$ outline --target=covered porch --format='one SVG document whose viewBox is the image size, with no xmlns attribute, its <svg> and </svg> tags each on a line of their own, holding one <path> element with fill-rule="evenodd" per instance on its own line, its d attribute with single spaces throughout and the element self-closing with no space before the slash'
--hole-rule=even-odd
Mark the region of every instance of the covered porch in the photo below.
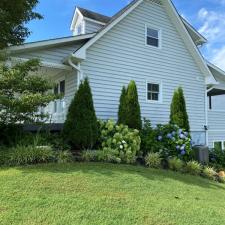
<svg viewBox="0 0 225 225">
<path fill-rule="evenodd" d="M 207 90 L 208 104 L 208 137 L 209 147 L 213 148 L 214 147 L 216 143 L 221 142 L 221 147 L 225 141 L 225 72 L 220 69 L 214 65 L 210 63 L 208 63 L 209 68 L 218 84 L 216 84 L 208 86 Z"/>
<path fill-rule="evenodd" d="M 32 74 L 44 77 L 48 79 L 53 85 L 53 89 L 48 91 L 50 91 L 56 94 L 59 94 L 63 97 L 51 102 L 45 107 L 41 107 L 37 113 L 38 114 L 43 113 L 48 115 L 48 117 L 42 121 L 47 125 L 53 125 L 58 128 L 62 126 L 65 121 L 69 105 L 77 89 L 78 81 L 77 76 L 77 72 L 70 67 L 70 66 L 58 63 L 54 63 L 45 61 L 41 61 L 41 65 L 38 71 Z M 28 59 L 12 57 L 12 63 L 15 63 L 27 61 Z M 37 130 L 34 125 L 32 128 L 31 126 L 24 128 L 30 130 L 31 129 Z"/>
</svg>

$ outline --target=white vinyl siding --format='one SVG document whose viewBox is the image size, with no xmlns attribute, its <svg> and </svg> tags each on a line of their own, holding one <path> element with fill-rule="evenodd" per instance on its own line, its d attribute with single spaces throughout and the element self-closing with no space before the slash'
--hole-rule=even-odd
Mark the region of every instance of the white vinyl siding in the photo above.
<svg viewBox="0 0 225 225">
<path fill-rule="evenodd" d="M 103 26 L 103 25 L 90 21 L 85 20 L 85 34 L 92 33 L 99 31 Z"/>
<path fill-rule="evenodd" d="M 96 112 L 98 117 L 104 119 L 112 118 L 117 120 L 117 114 L 120 94 L 123 85 L 127 85 L 130 80 L 135 80 L 138 90 L 139 100 L 141 107 L 142 117 L 150 119 L 153 125 L 160 123 L 166 123 L 169 121 L 170 105 L 174 91 L 177 87 L 182 86 L 185 94 L 189 118 L 192 131 L 200 131 L 204 132 L 204 126 L 206 122 L 205 115 L 205 91 L 204 78 L 200 70 L 183 41 L 175 27 L 166 13 L 164 8 L 158 5 L 145 1 L 101 38 L 92 46 L 87 50 L 87 59 L 81 63 L 81 67 L 85 75 L 89 77 L 93 95 Z M 163 103 L 151 105 L 146 100 L 146 80 L 159 80 L 166 81 L 163 85 Z M 153 27 L 159 27 L 163 30 L 162 41 L 162 49 L 152 48 L 146 48 L 142 41 L 145 40 L 145 24 L 149 24 L 150 21 Z"/>
</svg>

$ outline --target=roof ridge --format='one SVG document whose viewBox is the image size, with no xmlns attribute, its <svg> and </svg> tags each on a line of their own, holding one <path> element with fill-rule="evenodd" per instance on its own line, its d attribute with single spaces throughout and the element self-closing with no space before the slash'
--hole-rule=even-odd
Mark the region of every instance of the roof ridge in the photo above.
<svg viewBox="0 0 225 225">
<path fill-rule="evenodd" d="M 105 17 L 111 18 L 111 16 L 107 16 L 107 15 L 101 13 L 88 9 L 78 6 L 77 7 L 77 8 L 83 10 L 88 11 L 93 13 L 98 14 Z"/>
</svg>

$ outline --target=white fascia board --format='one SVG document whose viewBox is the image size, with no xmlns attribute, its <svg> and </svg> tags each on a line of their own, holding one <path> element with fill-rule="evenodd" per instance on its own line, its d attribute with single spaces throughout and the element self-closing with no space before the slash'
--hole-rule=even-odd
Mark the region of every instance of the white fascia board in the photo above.
<svg viewBox="0 0 225 225">
<path fill-rule="evenodd" d="M 82 21 L 83 17 L 83 16 L 79 9 L 76 7 L 76 8 L 72 21 L 70 28 L 71 32 L 75 26 L 77 21 L 80 16 Z"/>
<path fill-rule="evenodd" d="M 63 38 L 61 38 L 49 40 L 35 42 L 22 44 L 22 45 L 8 47 L 7 50 L 11 52 L 15 52 L 27 50 L 29 49 L 30 50 L 36 48 L 49 47 L 53 45 L 63 44 L 66 43 L 82 40 L 86 39 L 91 38 L 96 34 L 94 32 L 93 34 L 89 34 L 85 35 L 75 36 Z"/>
<path fill-rule="evenodd" d="M 78 58 L 82 60 L 86 59 L 86 50 L 106 33 L 110 30 L 119 22 L 131 12 L 139 5 L 143 2 L 143 0 L 139 0 L 122 14 L 112 22 L 104 28 L 98 33 L 82 47 L 79 50 L 72 54 L 74 58 L 75 57 Z"/>
<path fill-rule="evenodd" d="M 172 0 L 166 0 L 162 2 L 164 3 L 165 9 L 168 13 L 172 20 L 177 26 L 176 26 L 179 32 L 191 53 L 193 57 L 197 63 L 202 72 L 205 77 L 212 76 L 212 79 L 214 79 L 208 67 L 199 50 L 193 41 L 188 32 L 175 7 L 171 1 Z"/>
<path fill-rule="evenodd" d="M 72 71 L 72 68 L 69 66 L 62 64 L 55 63 L 51 62 L 44 61 L 40 61 L 41 66 L 51 68 L 59 69 L 63 70 Z M 17 62 L 26 62 L 30 59 L 15 57 L 11 57 L 11 60 Z"/>
</svg>

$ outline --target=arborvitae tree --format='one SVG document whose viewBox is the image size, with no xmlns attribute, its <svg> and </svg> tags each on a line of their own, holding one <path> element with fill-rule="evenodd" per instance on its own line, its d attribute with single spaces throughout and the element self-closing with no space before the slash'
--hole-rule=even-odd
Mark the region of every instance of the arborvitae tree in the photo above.
<svg viewBox="0 0 225 225">
<path fill-rule="evenodd" d="M 73 147 L 80 149 L 92 149 L 96 143 L 98 136 L 98 129 L 97 118 L 95 112 L 92 96 L 91 89 L 87 77 L 80 85 L 70 106 L 68 111 L 67 118 L 65 122 L 63 131 L 63 135 L 68 143 Z"/>
<path fill-rule="evenodd" d="M 126 122 L 126 116 L 127 106 L 126 101 L 127 91 L 125 86 L 123 86 L 121 93 L 120 99 L 120 103 L 118 113 L 118 124 L 125 124 Z"/>
<path fill-rule="evenodd" d="M 183 90 L 180 86 L 177 90 L 175 90 L 170 109 L 171 113 L 170 114 L 170 123 L 178 125 L 179 127 L 186 130 L 186 131 L 190 131 L 188 116 L 186 109 L 186 104 L 184 95 Z"/>
<path fill-rule="evenodd" d="M 138 99 L 138 94 L 136 85 L 134 81 L 131 81 L 128 86 L 126 98 L 126 105 L 127 103 L 126 109 L 127 107 L 126 114 L 126 125 L 127 125 L 131 128 L 140 130 L 142 126 L 141 116 L 140 107 Z"/>
</svg>

